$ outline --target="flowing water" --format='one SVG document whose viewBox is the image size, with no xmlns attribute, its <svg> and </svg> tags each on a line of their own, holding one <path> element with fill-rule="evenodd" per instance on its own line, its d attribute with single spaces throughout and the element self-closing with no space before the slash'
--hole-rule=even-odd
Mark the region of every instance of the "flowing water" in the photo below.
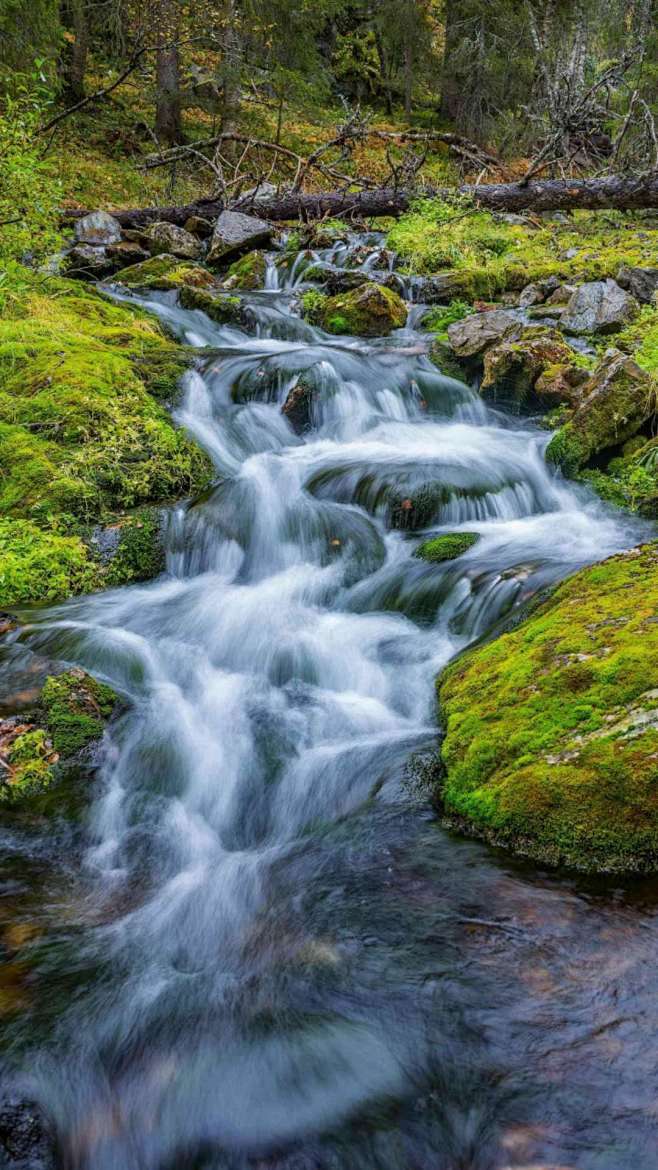
<svg viewBox="0 0 658 1170">
<path fill-rule="evenodd" d="M 169 514 L 167 573 L 156 582 L 89 597 L 32 616 L 5 656 L 5 672 L 28 671 L 36 654 L 81 664 L 113 684 L 128 705 L 106 736 L 90 809 L 79 822 L 3 831 L 0 898 L 6 965 L 0 988 L 7 1072 L 52 1117 L 66 1170 L 413 1170 L 496 1170 L 545 1166 L 589 1170 L 651 1170 L 658 1165 L 658 1072 L 656 1068 L 658 903 L 652 882 L 625 891 L 540 872 L 443 830 L 415 784 L 409 760 L 437 746 L 432 682 L 444 663 L 536 591 L 581 566 L 636 543 L 641 531 L 547 469 L 543 454 L 549 435 L 529 423 L 491 412 L 471 388 L 441 375 L 426 357 L 415 306 L 407 329 L 379 342 L 327 336 L 295 315 L 295 299 L 309 257 L 270 264 L 265 290 L 244 297 L 250 321 L 243 331 L 178 308 L 173 293 L 153 296 L 145 304 L 200 353 L 199 367 L 186 377 L 178 419 L 210 454 L 218 476 L 211 492 Z M 422 536 L 465 528 L 482 534 L 479 543 L 455 562 L 432 567 L 412 555 Z M 378 237 L 364 237 L 310 259 L 330 267 L 391 267 Z M 298 436 L 280 409 L 302 372 L 312 390 L 309 427 Z M 423 531 L 399 529 L 421 492 Z"/>
</svg>

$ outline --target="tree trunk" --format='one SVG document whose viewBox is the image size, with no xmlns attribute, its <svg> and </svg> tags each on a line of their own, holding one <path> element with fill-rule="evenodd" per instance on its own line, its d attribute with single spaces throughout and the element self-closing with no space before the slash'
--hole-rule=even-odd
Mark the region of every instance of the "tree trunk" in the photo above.
<svg viewBox="0 0 658 1170">
<path fill-rule="evenodd" d="M 398 215 L 407 210 L 411 202 L 419 198 L 451 199 L 458 193 L 471 198 L 482 208 L 498 212 L 546 211 L 580 209 L 625 209 L 658 208 L 658 174 L 640 178 L 611 177 L 600 179 L 569 181 L 553 180 L 506 184 L 464 185 L 459 188 L 426 188 L 409 192 L 387 188 L 350 193 L 333 191 L 316 194 L 289 194 L 271 200 L 259 199 L 235 208 L 271 221 L 289 221 L 319 217 L 323 215 L 369 217 Z M 160 220 L 182 225 L 192 215 L 212 218 L 225 209 L 223 203 L 206 199 L 184 206 L 133 209 L 113 213 L 122 226 L 130 228 Z M 88 213 L 84 211 L 64 212 L 66 219 L 77 218 Z"/>
<path fill-rule="evenodd" d="M 156 85 L 157 89 L 155 130 L 158 141 L 162 144 L 172 146 L 182 142 L 182 128 L 180 82 L 180 59 L 177 41 L 179 34 L 179 18 L 177 0 L 159 0 L 158 40 L 156 58 Z"/>
<path fill-rule="evenodd" d="M 457 0 L 446 0 L 445 27 L 445 36 L 442 75 L 440 110 L 441 116 L 449 121 L 456 121 L 459 106 L 458 99 L 458 88 L 452 65 L 452 59 L 459 45 L 459 6 Z"/>
<path fill-rule="evenodd" d="M 70 44 L 65 55 L 64 78 L 64 88 L 67 101 L 74 102 L 82 100 L 85 95 L 85 79 L 89 42 L 89 30 L 86 7 L 86 0 L 68 0 L 64 22 L 70 30 L 74 39 Z"/>
<path fill-rule="evenodd" d="M 226 0 L 226 20 L 223 37 L 222 85 L 223 91 L 223 101 L 221 121 L 222 132 L 233 132 L 236 128 L 239 116 L 241 87 L 242 41 L 240 26 L 240 17 L 238 0 Z"/>
</svg>

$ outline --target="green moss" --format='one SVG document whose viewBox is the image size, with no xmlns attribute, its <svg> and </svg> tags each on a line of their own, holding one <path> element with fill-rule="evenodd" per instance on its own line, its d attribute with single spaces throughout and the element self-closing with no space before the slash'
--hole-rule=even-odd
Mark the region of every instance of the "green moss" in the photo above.
<svg viewBox="0 0 658 1170">
<path fill-rule="evenodd" d="M 621 265 L 651 263 L 656 251 L 656 232 L 621 215 L 615 220 L 609 213 L 577 212 L 567 224 L 547 223 L 543 226 L 509 224 L 493 215 L 476 209 L 458 197 L 449 203 L 432 200 L 421 200 L 394 225 L 388 236 L 388 245 L 399 253 L 408 270 L 417 273 L 435 273 L 448 270 L 464 277 L 459 295 L 470 301 L 478 297 L 489 297 L 506 290 L 519 290 L 529 283 L 553 276 L 593 280 L 616 276 Z"/>
<path fill-rule="evenodd" d="M 45 710 L 47 727 L 55 750 L 63 758 L 70 758 L 103 734 L 105 725 L 117 702 L 117 696 L 110 688 L 77 668 L 66 673 L 48 677 L 41 692 L 41 701 Z"/>
<path fill-rule="evenodd" d="M 653 543 L 580 572 L 561 585 L 524 626 L 460 657 L 439 679 L 439 700 L 446 733 L 441 752 L 445 771 L 441 797 L 446 811 L 476 831 L 528 855 L 589 870 L 640 871 L 658 868 L 658 791 L 656 765 L 658 746 L 658 693 L 650 688 L 658 675 L 658 545 Z"/>
<path fill-rule="evenodd" d="M 134 515 L 127 517 L 119 523 L 119 536 L 117 548 L 105 570 L 103 579 L 106 586 L 114 586 L 153 579 L 163 571 L 165 566 L 165 558 L 162 540 L 162 516 L 158 509 L 142 509 Z"/>
<path fill-rule="evenodd" d="M 436 306 L 431 309 L 422 317 L 422 329 L 439 334 L 445 334 L 450 325 L 473 313 L 473 307 L 465 301 L 453 298 L 447 306 Z"/>
<path fill-rule="evenodd" d="M 43 728 L 24 732 L 15 739 L 8 754 L 7 761 L 11 769 L 11 779 L 0 784 L 0 801 L 18 802 L 28 797 L 41 793 L 47 789 L 51 783 L 54 775 L 53 766 L 54 758 L 52 742 Z"/>
<path fill-rule="evenodd" d="M 121 283 L 130 288 L 142 288 L 163 291 L 176 290 L 186 286 L 198 288 L 212 287 L 216 282 L 212 274 L 204 268 L 176 258 L 170 255 L 161 255 L 122 269 L 117 278 Z"/>
<path fill-rule="evenodd" d="M 93 561 L 86 546 L 79 537 L 64 536 L 42 530 L 32 523 L 22 520 L 0 520 L 0 595 L 3 605 L 20 605 L 36 600 L 50 602 L 59 601 L 72 594 L 90 591 L 100 584 L 99 568 Z"/>
<path fill-rule="evenodd" d="M 265 253 L 261 251 L 256 250 L 235 261 L 228 269 L 227 282 L 237 287 L 249 290 L 259 289 L 264 286 L 267 264 Z"/>
<path fill-rule="evenodd" d="M 201 288 L 184 287 L 181 291 L 180 302 L 183 308 L 202 311 L 211 319 L 221 324 L 243 324 L 244 316 L 240 298 L 206 290 Z"/>
<path fill-rule="evenodd" d="M 309 289 L 302 295 L 301 302 L 302 316 L 312 324 L 319 324 L 323 317 L 325 304 L 328 299 L 327 295 L 315 289 Z"/>
<path fill-rule="evenodd" d="M 461 532 L 457 533 L 448 533 L 423 542 L 415 551 L 414 555 L 432 563 L 440 563 L 454 559 L 460 556 L 476 544 L 480 537 L 478 533 Z"/>
<path fill-rule="evenodd" d="M 405 327 L 407 315 L 406 306 L 398 294 L 382 286 L 372 283 L 367 283 L 346 293 L 326 298 L 322 308 L 321 325 L 327 332 L 335 334 L 349 334 L 368 337 L 384 336 L 394 329 Z"/>
<path fill-rule="evenodd" d="M 182 431 L 174 427 L 166 410 L 155 398 L 172 398 L 189 355 L 167 338 L 153 319 L 122 305 L 114 304 L 83 285 L 31 276 L 26 277 L 18 295 L 8 298 L 0 324 L 0 514 L 4 517 L 0 534 L 0 577 L 10 592 L 2 597 L 7 603 L 50 600 L 99 585 L 100 581 L 80 539 L 86 524 L 112 520 L 116 513 L 147 503 L 178 498 L 205 487 L 212 475 L 209 459 Z"/>
</svg>

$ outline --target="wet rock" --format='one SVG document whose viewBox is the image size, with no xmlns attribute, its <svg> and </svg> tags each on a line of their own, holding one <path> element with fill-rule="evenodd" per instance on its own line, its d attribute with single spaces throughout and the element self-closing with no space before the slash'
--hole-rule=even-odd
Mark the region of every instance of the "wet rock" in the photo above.
<svg viewBox="0 0 658 1170">
<path fill-rule="evenodd" d="M 112 273 L 115 268 L 114 260 L 109 257 L 104 247 L 100 247 L 87 244 L 78 244 L 72 248 L 66 257 L 65 264 L 66 276 L 84 280 L 97 280 Z"/>
<path fill-rule="evenodd" d="M 222 287 L 226 289 L 238 288 L 246 290 L 260 289 L 264 287 L 267 268 L 267 261 L 264 251 L 256 250 L 236 261 L 229 268 L 226 279 L 222 283 Z"/>
<path fill-rule="evenodd" d="M 375 283 L 369 282 L 356 289 L 344 294 L 327 298 L 322 307 L 321 325 L 326 331 L 333 334 L 347 334 L 366 337 L 380 337 L 386 335 L 395 329 L 403 328 L 406 323 L 407 315 L 406 305 L 398 294 Z"/>
<path fill-rule="evenodd" d="M 312 424 L 312 415 L 313 407 L 316 396 L 316 389 L 311 380 L 306 373 L 300 377 L 288 394 L 281 413 L 287 418 L 295 433 L 301 434 L 309 430 Z"/>
<path fill-rule="evenodd" d="M 575 389 L 566 373 L 573 365 L 574 352 L 554 329 L 526 329 L 518 341 L 506 339 L 488 348 L 484 355 L 484 374 L 480 389 L 483 396 L 516 410 L 554 407 L 563 401 L 573 402 Z M 575 387 L 588 380 L 587 372 L 579 371 L 584 377 L 573 376 Z M 558 396 L 563 389 L 569 391 L 566 400 Z M 539 380 L 549 371 L 553 373 L 544 379 L 538 389 Z"/>
<path fill-rule="evenodd" d="M 463 271 L 448 272 L 426 277 L 413 277 L 414 298 L 418 303 L 431 304 L 448 304 L 453 300 L 463 298 L 472 301 L 471 275 L 464 269 Z M 400 278 L 396 273 L 389 273 L 384 279 L 383 284 L 399 292 L 403 284 Z"/>
<path fill-rule="evenodd" d="M 619 330 L 634 320 L 640 310 L 636 300 L 612 279 L 584 284 L 575 291 L 569 301 L 560 326 L 566 332 L 577 334 L 600 333 L 611 333 Z"/>
<path fill-rule="evenodd" d="M 200 310 L 213 320 L 221 324 L 245 324 L 246 317 L 240 298 L 202 288 L 185 286 L 181 288 L 180 299 L 181 306 L 186 309 Z"/>
<path fill-rule="evenodd" d="M 523 330 L 523 324 L 510 313 L 504 310 L 493 310 L 474 314 L 450 325 L 448 329 L 449 344 L 459 358 L 469 358 L 483 354 L 487 348 L 503 339 L 519 338 Z"/>
<path fill-rule="evenodd" d="M 390 527 L 399 530 L 415 531 L 426 527 L 436 518 L 438 510 L 449 498 L 449 490 L 439 483 L 428 483 L 417 488 L 411 489 L 408 495 L 401 493 L 393 495 L 390 499 L 388 521 Z"/>
<path fill-rule="evenodd" d="M 415 551 L 415 556 L 432 563 L 442 563 L 453 560 L 462 555 L 475 545 L 480 539 L 480 533 L 464 532 L 447 533 L 423 542 Z"/>
<path fill-rule="evenodd" d="M 362 286 L 369 283 L 380 283 L 373 278 L 373 274 L 357 270 L 331 268 L 315 265 L 304 274 L 306 280 L 316 280 L 314 273 L 317 273 L 317 278 L 324 286 L 328 295 L 335 296 Z"/>
<path fill-rule="evenodd" d="M 215 286 L 216 281 L 212 274 L 205 269 L 185 262 L 171 255 L 161 255 L 121 270 L 119 280 L 129 288 L 142 288 L 163 291 L 179 289 L 184 287 L 203 288 Z"/>
<path fill-rule="evenodd" d="M 658 291 L 658 268 L 652 267 L 634 267 L 622 266 L 617 275 L 617 283 L 626 290 L 641 303 L 648 304 L 654 302 L 655 296 Z"/>
<path fill-rule="evenodd" d="M 163 535 L 165 510 L 155 507 L 146 507 L 111 524 L 97 527 L 93 533 L 90 542 L 101 563 L 105 567 L 104 582 L 109 588 L 154 579 L 165 570 L 165 553 Z"/>
<path fill-rule="evenodd" d="M 55 1143 L 54 1135 L 43 1115 L 35 1104 L 16 1096 L 8 1096 L 0 1099 L 0 1164 L 3 1170 L 56 1170 Z"/>
<path fill-rule="evenodd" d="M 105 211 L 98 211 L 78 219 L 75 224 L 75 238 L 77 242 L 84 244 L 103 246 L 118 242 L 121 238 L 122 233 L 120 224 L 115 218 Z"/>
<path fill-rule="evenodd" d="M 144 242 L 152 256 L 169 255 L 181 259 L 195 260 L 201 256 L 201 246 L 198 240 L 190 233 L 183 228 L 167 222 L 156 222 L 150 226 L 144 234 Z"/>
<path fill-rule="evenodd" d="M 450 345 L 440 339 L 432 340 L 428 355 L 430 359 L 442 374 L 457 381 L 463 382 L 463 371 Z"/>
<path fill-rule="evenodd" d="M 537 379 L 534 386 L 534 397 L 543 408 L 553 409 L 561 404 L 571 407 L 577 406 L 583 399 L 583 388 L 589 380 L 589 372 L 583 368 L 572 364 L 559 362 L 550 365 L 544 369 Z"/>
<path fill-rule="evenodd" d="M 656 394 L 653 380 L 630 357 L 616 350 L 609 350 L 582 390 L 581 404 L 568 422 L 556 433 L 547 449 L 546 458 L 569 475 L 573 475 L 601 453 L 619 448 L 651 420 L 656 415 Z"/>
<path fill-rule="evenodd" d="M 273 234 L 273 227 L 264 220 L 237 212 L 225 211 L 219 215 L 214 228 L 208 258 L 209 264 L 218 264 L 241 253 L 263 246 L 270 242 Z"/>
<path fill-rule="evenodd" d="M 446 814 L 464 828 L 525 856 L 596 872 L 655 872 L 658 868 L 658 805 L 656 801 L 656 754 L 658 743 L 658 623 L 658 543 L 652 543 L 582 570 L 560 585 L 521 626 L 464 654 L 448 667 L 439 681 L 439 707 L 446 732 L 441 751 L 444 772 L 438 797 Z"/>
</svg>

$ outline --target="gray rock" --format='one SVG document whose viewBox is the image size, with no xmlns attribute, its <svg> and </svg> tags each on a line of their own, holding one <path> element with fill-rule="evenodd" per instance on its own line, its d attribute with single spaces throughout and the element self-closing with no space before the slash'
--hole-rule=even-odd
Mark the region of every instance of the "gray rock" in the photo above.
<svg viewBox="0 0 658 1170">
<path fill-rule="evenodd" d="M 572 296 L 576 291 L 576 285 L 565 284 L 561 284 L 547 297 L 547 304 L 552 305 L 567 305 Z"/>
<path fill-rule="evenodd" d="M 105 211 L 98 211 L 83 217 L 75 222 L 75 237 L 76 241 L 83 244 L 98 245 L 106 245 L 117 242 L 121 239 L 121 226 L 115 218 Z"/>
<path fill-rule="evenodd" d="M 213 230 L 213 225 L 211 221 L 199 216 L 190 216 L 184 225 L 184 229 L 191 234 L 203 239 L 209 238 L 212 234 Z"/>
<path fill-rule="evenodd" d="M 583 284 L 571 296 L 561 322 L 561 328 L 566 332 L 577 334 L 616 332 L 634 320 L 640 310 L 636 300 L 612 279 Z"/>
<path fill-rule="evenodd" d="M 470 357 L 481 354 L 491 345 L 505 338 L 509 339 L 520 336 L 524 326 L 510 313 L 504 310 L 491 310 L 471 315 L 449 326 L 448 331 L 449 342 L 454 352 L 460 357 Z"/>
<path fill-rule="evenodd" d="M 632 267 L 622 266 L 617 275 L 617 283 L 640 302 L 647 304 L 652 303 L 658 288 L 658 268 L 648 267 Z"/>
<path fill-rule="evenodd" d="M 6 1096 L 0 1102 L 0 1166 L 5 1170 L 55 1170 L 56 1163 L 54 1134 L 44 1116 L 36 1105 L 18 1096 Z"/>
<path fill-rule="evenodd" d="M 519 307 L 526 308 L 542 303 L 545 299 L 545 294 L 539 283 L 533 283 L 526 286 L 522 291 L 519 298 Z"/>
<path fill-rule="evenodd" d="M 66 258 L 66 274 L 70 277 L 92 280 L 99 279 L 115 271 L 115 262 L 108 257 L 105 248 L 84 244 L 78 244 L 71 249 Z"/>
<path fill-rule="evenodd" d="M 190 233 L 183 228 L 166 222 L 156 222 L 150 226 L 144 234 L 144 241 L 150 253 L 155 256 L 165 254 L 172 255 L 178 258 L 194 260 L 199 258 L 201 254 L 201 246 L 198 240 Z"/>
<path fill-rule="evenodd" d="M 220 263 L 245 251 L 252 250 L 269 242 L 273 234 L 273 227 L 266 221 L 237 212 L 225 211 L 219 215 L 215 225 L 207 261 L 212 264 Z"/>
<path fill-rule="evenodd" d="M 108 245 L 107 250 L 107 257 L 112 260 L 116 269 L 122 268 L 131 265 L 147 260 L 149 256 L 149 252 L 138 243 L 126 240 Z"/>
</svg>

